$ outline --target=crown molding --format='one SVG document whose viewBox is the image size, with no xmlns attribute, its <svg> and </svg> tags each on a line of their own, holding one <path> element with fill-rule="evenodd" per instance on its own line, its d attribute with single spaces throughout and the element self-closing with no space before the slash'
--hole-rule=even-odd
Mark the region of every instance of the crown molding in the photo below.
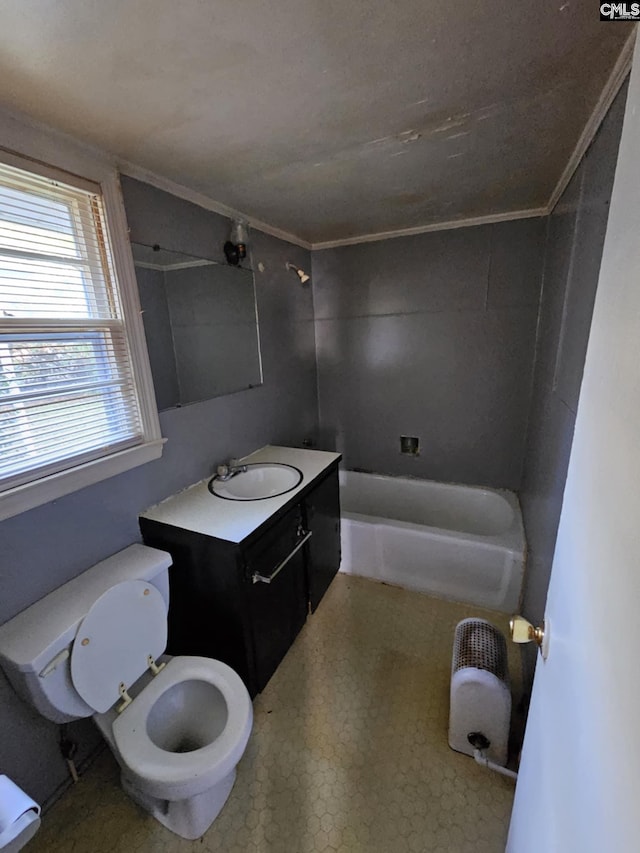
<svg viewBox="0 0 640 853">
<path fill-rule="evenodd" d="M 312 244 L 294 234 L 270 225 L 248 214 L 214 200 L 208 196 L 130 162 L 119 158 L 116 162 L 120 172 L 129 177 L 139 180 L 187 201 L 232 220 L 240 219 L 247 223 L 250 227 L 261 231 L 269 235 L 308 250 L 312 249 Z"/>
<path fill-rule="evenodd" d="M 548 211 L 547 206 L 543 207 L 512 211 L 469 218 L 446 221 L 408 228 L 367 234 L 330 241 L 313 243 L 311 247 L 313 251 L 384 240 L 399 237 L 412 236 L 437 231 L 448 230 L 515 220 L 546 216 Z"/>
<path fill-rule="evenodd" d="M 551 213 L 565 190 L 594 138 L 607 113 L 631 69 L 637 28 L 635 26 L 625 43 L 619 56 L 605 84 L 593 111 L 587 122 L 577 143 L 550 197 L 547 207 L 547 214 Z"/>
</svg>

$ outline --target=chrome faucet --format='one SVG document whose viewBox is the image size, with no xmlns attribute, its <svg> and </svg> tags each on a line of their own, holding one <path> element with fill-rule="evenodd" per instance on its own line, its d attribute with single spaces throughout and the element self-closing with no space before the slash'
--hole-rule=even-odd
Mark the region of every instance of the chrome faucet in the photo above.
<svg viewBox="0 0 640 853">
<path fill-rule="evenodd" d="M 230 479 L 236 475 L 247 471 L 247 465 L 240 465 L 234 464 L 237 460 L 232 459 L 227 463 L 217 466 L 217 479 L 224 482 Z"/>
</svg>

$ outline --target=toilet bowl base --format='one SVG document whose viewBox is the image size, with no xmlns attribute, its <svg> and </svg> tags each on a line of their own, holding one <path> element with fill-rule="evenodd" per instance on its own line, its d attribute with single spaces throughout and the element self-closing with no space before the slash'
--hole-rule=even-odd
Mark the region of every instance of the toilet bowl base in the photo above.
<svg viewBox="0 0 640 853">
<path fill-rule="evenodd" d="M 230 794 L 236 778 L 236 768 L 210 788 L 190 798 L 173 801 L 150 796 L 143 791 L 122 772 L 121 777 L 122 788 L 139 806 L 149 813 L 168 829 L 180 837 L 190 840 L 195 840 L 204 834 L 218 816 Z"/>
</svg>

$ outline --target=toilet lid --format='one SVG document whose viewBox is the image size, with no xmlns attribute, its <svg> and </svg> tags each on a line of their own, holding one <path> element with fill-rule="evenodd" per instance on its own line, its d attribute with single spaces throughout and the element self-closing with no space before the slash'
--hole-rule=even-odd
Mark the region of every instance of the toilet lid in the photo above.
<svg viewBox="0 0 640 853">
<path fill-rule="evenodd" d="M 165 651 L 167 639 L 167 606 L 157 587 L 139 580 L 130 580 L 113 586 L 97 599 L 78 628 L 71 654 L 71 675 L 74 687 L 87 704 L 99 712 L 105 712 L 120 699 L 119 687 L 122 682 L 128 689 L 148 667 L 148 655 L 155 660 Z"/>
</svg>

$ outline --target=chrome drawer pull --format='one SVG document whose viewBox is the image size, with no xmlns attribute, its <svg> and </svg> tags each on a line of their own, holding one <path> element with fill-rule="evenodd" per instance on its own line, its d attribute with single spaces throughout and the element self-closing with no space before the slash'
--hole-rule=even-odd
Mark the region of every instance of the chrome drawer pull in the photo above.
<svg viewBox="0 0 640 853">
<path fill-rule="evenodd" d="M 252 575 L 252 581 L 254 584 L 259 582 L 268 584 L 272 582 L 279 573 L 312 536 L 313 532 L 309 531 L 298 543 L 285 559 L 279 563 L 270 576 L 264 576 L 255 571 Z"/>
</svg>

